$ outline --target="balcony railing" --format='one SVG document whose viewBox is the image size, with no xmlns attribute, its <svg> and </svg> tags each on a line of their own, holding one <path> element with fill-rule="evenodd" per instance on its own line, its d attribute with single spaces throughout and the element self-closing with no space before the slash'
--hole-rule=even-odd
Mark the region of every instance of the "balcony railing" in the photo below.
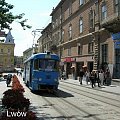
<svg viewBox="0 0 120 120">
<path fill-rule="evenodd" d="M 120 24 L 120 17 L 118 13 L 114 13 L 116 14 L 113 14 L 107 17 L 106 19 L 102 20 L 100 24 L 101 24 L 101 26 L 109 31 L 114 33 L 120 31 L 120 28 L 116 26 L 119 26 Z"/>
<path fill-rule="evenodd" d="M 117 18 L 120 18 L 119 14 L 118 13 L 114 13 L 116 14 L 113 14 L 109 16 L 105 19 L 103 20 L 101 20 L 101 25 L 103 26 L 107 24 L 107 25 L 113 23 L 117 20 L 119 19 Z M 119 20 L 120 22 L 120 19 Z"/>
</svg>

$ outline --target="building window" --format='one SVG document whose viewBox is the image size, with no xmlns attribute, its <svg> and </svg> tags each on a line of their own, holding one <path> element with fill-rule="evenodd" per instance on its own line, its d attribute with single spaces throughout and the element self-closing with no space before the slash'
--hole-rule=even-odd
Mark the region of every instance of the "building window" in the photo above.
<svg viewBox="0 0 120 120">
<path fill-rule="evenodd" d="M 3 49 L 1 49 L 1 53 L 3 53 Z"/>
<path fill-rule="evenodd" d="M 108 62 L 108 44 L 104 44 L 103 46 L 102 44 L 102 62 Z"/>
<path fill-rule="evenodd" d="M 95 2 L 95 15 L 98 15 L 98 13 L 99 9 L 98 11 L 99 6 L 98 2 Z"/>
<path fill-rule="evenodd" d="M 64 30 L 62 30 L 62 41 L 64 41 L 64 34 L 65 34 Z"/>
<path fill-rule="evenodd" d="M 118 9 L 120 2 L 119 4 L 118 0 L 115 0 L 114 3 L 115 14 L 116 13 L 118 13 Z"/>
<path fill-rule="evenodd" d="M 94 44 L 95 43 L 91 42 L 89 43 L 88 44 L 88 53 L 92 53 L 93 51 Z"/>
<path fill-rule="evenodd" d="M 107 7 L 105 3 L 103 3 L 101 10 L 102 14 L 101 12 L 102 18 L 101 16 L 102 20 L 106 19 L 107 15 Z"/>
<path fill-rule="evenodd" d="M 80 18 L 79 23 L 79 30 L 81 34 L 83 31 L 83 18 Z"/>
<path fill-rule="evenodd" d="M 58 19 L 56 19 L 55 25 L 57 28 L 58 24 Z"/>
<path fill-rule="evenodd" d="M 78 55 L 82 55 L 82 45 L 80 44 L 78 44 Z"/>
<path fill-rule="evenodd" d="M 84 0 L 79 0 L 79 5 L 83 5 L 84 4 Z"/>
<path fill-rule="evenodd" d="M 71 47 L 69 47 L 68 50 L 68 56 L 71 56 Z"/>
<path fill-rule="evenodd" d="M 10 53 L 10 49 L 8 49 L 8 55 Z"/>
<path fill-rule="evenodd" d="M 90 28 L 94 28 L 94 11 L 92 10 L 90 10 L 89 17 L 89 24 Z"/>
<path fill-rule="evenodd" d="M 69 28 L 68 35 L 69 33 L 69 38 L 72 38 L 72 25 L 70 23 Z"/>
<path fill-rule="evenodd" d="M 68 10 L 69 8 L 69 17 L 72 13 L 72 4 L 70 3 Z"/>
</svg>

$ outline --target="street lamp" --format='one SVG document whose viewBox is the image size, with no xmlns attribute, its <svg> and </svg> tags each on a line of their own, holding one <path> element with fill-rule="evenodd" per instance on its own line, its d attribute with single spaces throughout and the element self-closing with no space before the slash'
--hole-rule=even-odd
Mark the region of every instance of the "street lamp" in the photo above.
<svg viewBox="0 0 120 120">
<path fill-rule="evenodd" d="M 33 30 L 32 32 L 33 38 L 33 42 L 32 46 L 33 52 L 32 51 L 33 54 L 37 52 L 36 51 L 35 48 L 36 50 L 35 42 L 35 38 L 37 34 L 37 32 L 41 32 L 40 31 L 36 29 L 37 30 Z"/>
</svg>

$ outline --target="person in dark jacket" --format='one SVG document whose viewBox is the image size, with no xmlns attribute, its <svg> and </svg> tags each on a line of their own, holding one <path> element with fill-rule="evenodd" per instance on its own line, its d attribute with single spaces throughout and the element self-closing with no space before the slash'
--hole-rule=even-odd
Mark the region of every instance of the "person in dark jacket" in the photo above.
<svg viewBox="0 0 120 120">
<path fill-rule="evenodd" d="M 11 82 L 12 76 L 12 74 L 8 74 L 7 77 L 7 81 L 6 79 L 7 88 Z"/>
<path fill-rule="evenodd" d="M 83 69 L 80 69 L 79 77 L 79 81 L 82 86 L 82 81 L 84 74 L 84 73 Z"/>
<path fill-rule="evenodd" d="M 90 75 L 90 77 L 92 88 L 96 87 L 95 86 L 95 71 L 92 71 Z"/>
</svg>

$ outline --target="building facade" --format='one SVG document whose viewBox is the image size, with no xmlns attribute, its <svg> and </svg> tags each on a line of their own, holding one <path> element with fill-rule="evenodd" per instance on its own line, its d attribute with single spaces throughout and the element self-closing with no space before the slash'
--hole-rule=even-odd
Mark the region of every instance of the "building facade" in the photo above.
<svg viewBox="0 0 120 120">
<path fill-rule="evenodd" d="M 14 40 L 12 36 L 10 31 L 9 31 L 6 37 L 5 41 L 0 43 L 0 72 L 7 72 L 15 70 L 14 69 L 14 49 L 15 45 Z"/>
<path fill-rule="evenodd" d="M 23 62 L 29 58 L 31 55 L 32 57 L 33 52 L 33 48 L 29 48 L 23 52 Z"/>
<path fill-rule="evenodd" d="M 23 70 L 24 66 L 23 62 L 24 64 L 23 60 L 23 56 L 15 56 L 14 59 L 14 64 L 15 68 L 22 68 Z"/>
<path fill-rule="evenodd" d="M 116 36 L 116 33 L 119 34 L 120 30 L 118 26 L 120 26 L 120 0 L 67 0 L 61 0 L 60 2 L 52 12 L 51 14 L 52 18 L 51 22 L 52 24 L 52 41 L 56 43 L 58 52 L 59 56 L 60 54 L 61 61 L 61 65 L 63 65 L 63 69 L 67 72 L 67 76 L 72 73 L 71 67 L 74 66 L 75 68 L 76 78 L 79 74 L 80 69 L 83 65 L 87 65 L 88 69 L 90 72 L 94 69 L 100 69 L 100 68 L 104 69 L 109 68 L 112 76 L 114 78 L 120 78 L 120 62 L 119 64 L 120 58 L 120 47 L 115 47 L 116 44 L 119 44 L 119 39 L 117 36 L 117 43 L 114 41 L 112 36 Z"/>
</svg>

